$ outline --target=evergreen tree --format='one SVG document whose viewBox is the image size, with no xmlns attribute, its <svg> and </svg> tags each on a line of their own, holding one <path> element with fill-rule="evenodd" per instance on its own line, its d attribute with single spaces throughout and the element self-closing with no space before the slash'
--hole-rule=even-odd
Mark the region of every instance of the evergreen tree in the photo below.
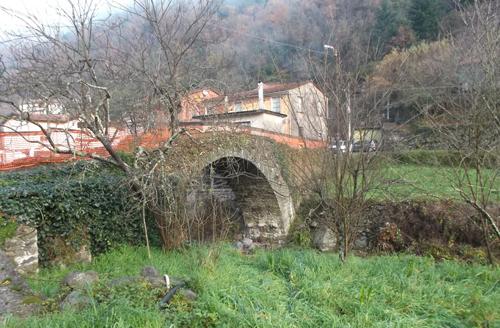
<svg viewBox="0 0 500 328">
<path fill-rule="evenodd" d="M 399 24 L 396 13 L 393 8 L 391 3 L 387 0 L 383 0 L 381 4 L 378 8 L 376 12 L 376 20 L 374 30 L 374 35 L 375 39 L 379 41 L 380 44 L 385 44 L 393 37 L 397 34 Z"/>
<path fill-rule="evenodd" d="M 444 14 L 444 4 L 442 0 L 414 0 L 409 10 L 408 17 L 413 30 L 418 39 L 423 40 L 435 40 L 439 33 L 439 23 Z"/>
</svg>

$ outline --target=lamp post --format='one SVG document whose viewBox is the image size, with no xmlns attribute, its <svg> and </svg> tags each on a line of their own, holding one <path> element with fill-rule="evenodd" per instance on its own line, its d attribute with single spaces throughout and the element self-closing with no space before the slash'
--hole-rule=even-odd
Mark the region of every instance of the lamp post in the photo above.
<svg viewBox="0 0 500 328">
<path fill-rule="evenodd" d="M 351 113 L 350 94 L 348 88 L 344 90 L 346 95 L 347 101 L 346 111 L 347 121 L 347 151 L 351 150 L 352 126 L 351 117 Z M 323 45 L 325 52 L 325 80 L 326 78 L 326 70 L 327 58 L 328 50 L 331 49 L 334 55 L 337 59 L 336 61 L 338 80 L 337 78 L 337 82 L 340 82 L 340 71 L 341 67 L 340 63 L 340 59 L 338 51 L 334 46 L 326 44 Z M 339 115 L 337 115 L 337 134 L 340 130 L 340 122 Z M 340 108 L 338 112 L 340 114 Z"/>
</svg>

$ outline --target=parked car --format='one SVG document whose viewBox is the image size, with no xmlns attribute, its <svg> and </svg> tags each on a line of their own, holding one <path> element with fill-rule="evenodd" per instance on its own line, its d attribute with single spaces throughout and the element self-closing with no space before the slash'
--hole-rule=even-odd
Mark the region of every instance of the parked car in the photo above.
<svg viewBox="0 0 500 328">
<path fill-rule="evenodd" d="M 336 153 L 341 152 L 343 153 L 347 151 L 347 142 L 344 140 L 337 140 L 339 141 L 334 140 L 330 146 L 330 149 L 332 149 L 332 151 Z"/>
<path fill-rule="evenodd" d="M 375 140 L 366 140 L 362 141 L 355 141 L 352 145 L 352 152 L 371 152 L 377 150 L 377 144 Z"/>
</svg>

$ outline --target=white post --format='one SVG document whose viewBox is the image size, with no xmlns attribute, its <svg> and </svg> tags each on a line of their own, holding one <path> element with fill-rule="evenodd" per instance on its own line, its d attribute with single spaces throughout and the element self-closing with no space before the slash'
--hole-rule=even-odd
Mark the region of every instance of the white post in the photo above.
<svg viewBox="0 0 500 328">
<path fill-rule="evenodd" d="M 352 133 L 351 128 L 352 130 L 351 114 L 350 97 L 348 97 L 347 102 L 347 110 L 348 128 L 348 134 L 347 136 L 349 141 L 351 141 Z"/>
<path fill-rule="evenodd" d="M 259 81 L 258 86 L 258 96 L 259 104 L 258 102 L 259 108 L 257 109 L 265 109 L 264 100 L 264 85 L 262 81 Z"/>
<path fill-rule="evenodd" d="M 351 111 L 350 94 L 351 93 L 347 92 L 347 106 L 346 110 L 347 114 L 347 122 L 348 126 L 347 139 L 348 145 L 347 150 L 349 153 L 352 149 L 352 132 Z"/>
</svg>

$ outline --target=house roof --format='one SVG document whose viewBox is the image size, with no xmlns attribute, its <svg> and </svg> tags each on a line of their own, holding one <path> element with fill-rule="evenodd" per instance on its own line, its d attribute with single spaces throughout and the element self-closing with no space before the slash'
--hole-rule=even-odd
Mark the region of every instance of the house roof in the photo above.
<svg viewBox="0 0 500 328">
<path fill-rule="evenodd" d="M 35 121 L 38 122 L 44 122 L 61 123 L 65 123 L 69 121 L 71 121 L 70 120 L 69 116 L 60 114 L 50 114 L 34 113 L 30 113 L 30 118 Z"/>
<path fill-rule="evenodd" d="M 280 117 L 286 117 L 287 115 L 285 114 L 272 111 L 263 109 L 258 109 L 254 110 L 249 110 L 237 112 L 218 113 L 202 115 L 193 116 L 193 119 L 207 120 L 212 119 L 219 118 L 240 117 L 251 116 L 255 115 L 268 114 Z"/>
<path fill-rule="evenodd" d="M 281 83 L 264 83 L 264 95 L 275 94 L 285 92 L 294 89 L 311 82 L 312 81 L 306 81 L 297 82 Z M 258 98 L 258 88 L 254 88 L 254 89 L 246 91 L 238 92 L 227 96 L 229 101 L 235 101 L 254 98 Z M 221 96 L 211 98 L 205 101 L 208 103 L 213 103 L 220 102 L 224 101 L 226 95 L 219 95 Z"/>
<path fill-rule="evenodd" d="M 30 118 L 37 122 L 42 122 L 65 123 L 71 120 L 69 116 L 60 114 L 54 114 L 34 113 L 30 113 Z M 19 113 L 6 104 L 0 103 L 0 124 L 4 123 L 8 120 L 14 117 L 19 117 Z"/>
</svg>

